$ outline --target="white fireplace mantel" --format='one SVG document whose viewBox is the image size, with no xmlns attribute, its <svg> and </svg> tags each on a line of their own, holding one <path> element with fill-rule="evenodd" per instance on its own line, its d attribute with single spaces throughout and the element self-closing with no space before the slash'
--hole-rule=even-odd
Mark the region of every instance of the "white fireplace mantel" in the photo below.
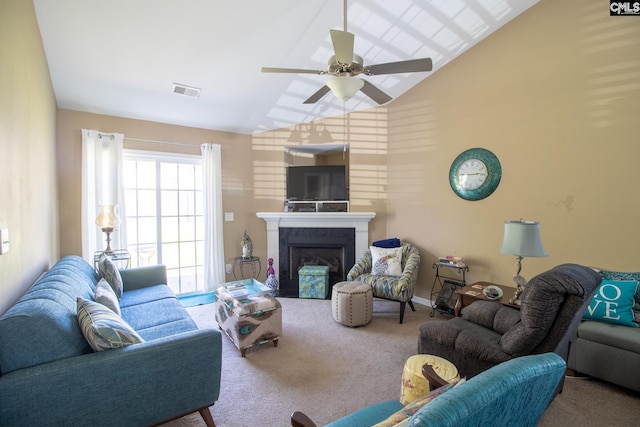
<svg viewBox="0 0 640 427">
<path fill-rule="evenodd" d="M 350 228 L 355 229 L 355 250 L 356 260 L 367 249 L 369 244 L 368 225 L 369 221 L 375 217 L 375 212 L 259 212 L 255 215 L 266 222 L 267 232 L 267 256 L 274 259 L 273 266 L 276 277 L 279 277 L 278 266 L 279 268 L 279 228 Z"/>
</svg>

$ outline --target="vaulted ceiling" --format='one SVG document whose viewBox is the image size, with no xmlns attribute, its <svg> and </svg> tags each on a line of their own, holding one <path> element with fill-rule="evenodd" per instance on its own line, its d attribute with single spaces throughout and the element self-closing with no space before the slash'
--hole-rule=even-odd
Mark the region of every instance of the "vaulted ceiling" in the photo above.
<svg viewBox="0 0 640 427">
<path fill-rule="evenodd" d="M 318 90 L 330 76 L 309 74 L 269 74 L 260 72 L 262 66 L 324 70 L 333 52 L 329 29 L 344 30 L 342 0 L 66 0 L 33 0 L 59 108 L 194 127 L 246 134 L 261 132 L 371 108 L 378 105 L 361 92 L 344 103 L 330 92 L 314 104 L 303 104 L 304 100 Z M 539 0 L 349 0 L 347 6 L 347 30 L 355 34 L 355 51 L 369 65 L 429 57 L 433 60 L 433 71 L 362 77 L 395 99 L 535 4 Z M 199 89 L 199 96 L 193 97 L 174 93 L 174 83 Z"/>
</svg>

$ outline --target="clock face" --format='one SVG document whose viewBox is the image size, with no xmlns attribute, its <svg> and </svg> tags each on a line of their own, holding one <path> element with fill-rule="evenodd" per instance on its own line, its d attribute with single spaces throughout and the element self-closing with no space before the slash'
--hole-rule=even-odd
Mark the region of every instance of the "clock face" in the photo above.
<svg viewBox="0 0 640 427">
<path fill-rule="evenodd" d="M 488 175 L 487 167 L 481 160 L 475 159 L 470 159 L 463 162 L 458 169 L 457 173 L 458 185 L 465 190 L 475 190 L 481 187 L 487 179 Z"/>
<path fill-rule="evenodd" d="M 492 194 L 498 186 L 501 179 L 502 172 L 500 163 L 496 156 L 491 152 L 482 148 L 472 148 L 461 153 L 453 162 L 451 166 L 449 176 L 450 184 L 454 192 L 460 197 L 466 200 L 477 201 L 485 198 Z"/>
</svg>

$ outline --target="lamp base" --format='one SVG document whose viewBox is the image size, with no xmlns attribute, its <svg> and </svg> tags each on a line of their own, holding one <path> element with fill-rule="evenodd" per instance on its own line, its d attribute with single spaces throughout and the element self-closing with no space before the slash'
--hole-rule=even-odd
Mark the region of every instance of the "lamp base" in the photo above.
<svg viewBox="0 0 640 427">
<path fill-rule="evenodd" d="M 106 254 L 110 256 L 113 252 L 110 246 L 111 240 L 111 234 L 114 230 L 114 228 L 110 227 L 105 227 L 101 229 L 106 235 L 106 240 L 107 246 L 104 252 Z"/>
<path fill-rule="evenodd" d="M 517 305 L 519 306 L 521 305 L 520 296 L 523 291 L 525 286 L 527 282 L 521 275 L 518 274 L 514 275 L 513 280 L 516 284 L 516 291 L 513 297 L 509 300 L 509 304 L 513 305 Z"/>
</svg>

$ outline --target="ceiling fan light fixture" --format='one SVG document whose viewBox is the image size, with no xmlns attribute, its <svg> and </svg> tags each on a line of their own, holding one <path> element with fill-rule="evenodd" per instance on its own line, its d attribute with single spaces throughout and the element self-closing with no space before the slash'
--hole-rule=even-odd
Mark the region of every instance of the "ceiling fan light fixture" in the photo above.
<svg viewBox="0 0 640 427">
<path fill-rule="evenodd" d="M 334 77 L 329 79 L 325 84 L 331 89 L 335 96 L 343 101 L 346 101 L 352 98 L 364 85 L 364 81 L 362 79 L 346 76 L 348 77 Z"/>
</svg>

